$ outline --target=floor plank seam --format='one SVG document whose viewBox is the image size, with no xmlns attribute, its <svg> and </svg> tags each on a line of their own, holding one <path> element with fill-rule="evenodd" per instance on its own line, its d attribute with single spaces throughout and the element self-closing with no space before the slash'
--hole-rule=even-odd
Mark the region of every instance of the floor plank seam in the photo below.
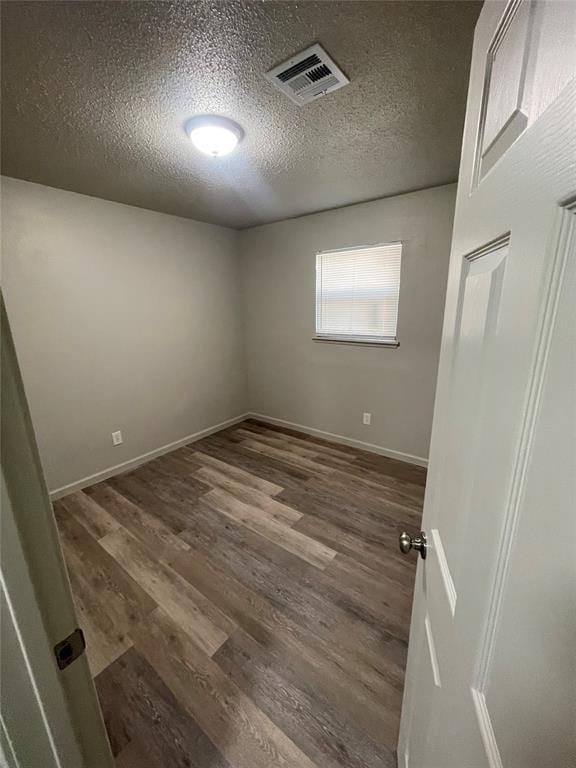
<svg viewBox="0 0 576 768">
<path fill-rule="evenodd" d="M 249 420 L 55 502 L 55 509 L 80 620 L 88 637 L 87 653 L 120 767 L 180 768 L 189 757 L 196 768 L 270 768 L 281 763 L 286 768 L 370 768 L 392 766 L 400 713 L 414 567 L 396 553 L 397 528 L 418 526 L 423 495 L 421 474 L 399 462 Z"/>
</svg>

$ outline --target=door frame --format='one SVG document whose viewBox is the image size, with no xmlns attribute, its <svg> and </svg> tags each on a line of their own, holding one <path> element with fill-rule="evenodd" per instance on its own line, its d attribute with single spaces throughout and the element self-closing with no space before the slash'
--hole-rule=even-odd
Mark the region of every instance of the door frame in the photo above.
<svg viewBox="0 0 576 768">
<path fill-rule="evenodd" d="M 1 524 L 2 646 L 11 650 L 10 658 L 3 659 L 2 680 L 5 686 L 1 715 L 1 744 L 7 760 L 16 761 L 25 753 L 37 763 L 26 762 L 27 768 L 54 766 L 61 768 L 113 768 L 114 762 L 85 652 L 63 669 L 59 669 L 54 651 L 55 645 L 73 633 L 78 627 L 69 581 L 60 546 L 57 529 L 46 485 L 3 298 L 0 292 L 1 371 L 1 450 L 2 490 Z M 24 727 L 20 728 L 15 717 L 21 707 L 28 714 Z M 28 748 L 35 742 L 42 747 L 36 754 Z M 46 754 L 45 748 L 48 743 L 52 754 Z M 20 701 L 20 696 L 27 696 L 26 702 Z"/>
</svg>

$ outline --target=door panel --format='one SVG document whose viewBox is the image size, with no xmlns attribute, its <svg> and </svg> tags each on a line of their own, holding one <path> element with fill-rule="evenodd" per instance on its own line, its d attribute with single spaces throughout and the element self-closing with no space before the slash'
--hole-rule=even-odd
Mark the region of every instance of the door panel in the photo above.
<svg viewBox="0 0 576 768">
<path fill-rule="evenodd" d="M 429 542 L 428 556 L 418 566 L 399 748 L 400 763 L 407 768 L 563 768 L 576 764 L 574 705 L 576 670 L 570 657 L 576 635 L 574 477 L 576 458 L 574 306 L 574 200 L 576 196 L 576 56 L 565 40 L 576 41 L 576 3 L 513 1 L 485 3 L 476 29 L 458 192 L 423 523 Z"/>
<path fill-rule="evenodd" d="M 1 369 L 1 484 L 0 516 L 2 557 L 0 578 L 2 598 L 0 627 L 2 631 L 1 677 L 3 682 L 1 716 L 3 737 L 11 746 L 19 764 L 28 768 L 112 768 L 113 760 L 85 655 L 81 656 L 63 670 L 58 668 L 53 650 L 55 645 L 69 635 L 77 626 L 72 599 L 47 490 L 44 480 L 4 304 L 0 293 Z"/>
<path fill-rule="evenodd" d="M 483 107 L 479 128 L 479 147 L 481 151 L 480 177 L 484 175 L 504 153 L 525 128 L 528 122 L 527 107 L 525 96 L 528 54 L 534 6 L 532 2 L 512 2 L 502 17 L 487 53 L 485 83 L 483 98 Z"/>
<path fill-rule="evenodd" d="M 528 126 L 540 116 L 573 77 L 576 28 L 576 4 L 570 0 L 549 0 L 545 2 L 534 0 L 511 0 L 502 14 L 487 51 L 484 66 L 484 80 L 475 154 L 474 186 L 476 186 Z"/>
<path fill-rule="evenodd" d="M 569 672 L 573 669 L 575 652 L 576 580 L 570 550 L 576 542 L 576 488 L 574 460 L 574 443 L 576 439 L 576 407 L 570 372 L 576 370 L 576 324 L 574 314 L 574 301 L 576 294 L 576 207 L 562 210 L 558 247 L 557 280 L 552 287 L 548 311 L 549 321 L 543 328 L 542 351 L 547 350 L 548 360 L 543 362 L 543 379 L 535 385 L 542 388 L 541 400 L 533 428 L 532 446 L 521 502 L 522 514 L 519 518 L 500 600 L 499 613 L 491 640 L 491 651 L 480 681 L 502 762 L 508 768 L 523 768 L 527 765 L 571 765 L 576 753 L 576 731 L 574 675 Z M 523 632 L 534 640 L 529 644 L 522 641 Z M 573 512 L 567 521 L 565 503 Z M 534 611 L 535 595 L 542 600 Z"/>
<path fill-rule="evenodd" d="M 457 576 L 461 555 L 464 551 L 465 520 L 457 527 L 449 524 L 452 509 L 468 510 L 472 492 L 480 445 L 474 438 L 484 421 L 486 402 L 484 373 L 487 367 L 491 343 L 497 331 L 502 287 L 508 249 L 508 237 L 491 246 L 482 248 L 463 258 L 461 295 L 454 343 L 455 353 L 451 378 L 452 391 L 449 429 L 445 438 L 442 484 L 443 505 L 438 509 L 438 527 L 444 534 L 438 533 L 435 538 L 441 539 L 443 552 L 449 553 L 448 562 L 453 582 Z"/>
</svg>

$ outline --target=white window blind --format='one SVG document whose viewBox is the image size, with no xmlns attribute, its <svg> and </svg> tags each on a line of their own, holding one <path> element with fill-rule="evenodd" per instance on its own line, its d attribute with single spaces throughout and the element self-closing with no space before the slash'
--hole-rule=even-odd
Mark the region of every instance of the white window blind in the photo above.
<svg viewBox="0 0 576 768">
<path fill-rule="evenodd" d="M 316 338 L 320 340 L 361 342 L 397 345 L 397 322 L 400 280 L 402 242 L 382 244 L 319 252 L 316 259 Z"/>
</svg>

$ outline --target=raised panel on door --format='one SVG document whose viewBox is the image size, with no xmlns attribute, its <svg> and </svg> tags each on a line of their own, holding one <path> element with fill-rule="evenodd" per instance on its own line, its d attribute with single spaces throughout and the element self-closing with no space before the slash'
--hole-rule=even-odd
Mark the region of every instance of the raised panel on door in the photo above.
<svg viewBox="0 0 576 768">
<path fill-rule="evenodd" d="M 488 619 L 478 667 L 472 688 L 489 768 L 572 768 L 576 763 L 576 673 L 575 657 L 576 619 L 576 516 L 574 512 L 576 497 L 576 318 L 573 307 L 576 294 L 576 205 L 568 205 L 560 210 L 559 223 L 548 254 L 552 266 L 531 377 L 530 394 L 524 418 L 525 427 L 519 453 L 520 459 L 514 477 L 518 479 L 517 504 L 511 503 L 504 524 L 499 569 L 502 577 L 495 579 L 491 611 Z M 523 464 L 521 456 L 523 448 L 528 456 Z M 571 498 L 571 512 L 566 506 Z"/>
<path fill-rule="evenodd" d="M 508 6 L 500 21 L 486 55 L 485 68 L 485 80 L 478 134 L 477 155 L 477 182 L 481 179 L 525 129 L 528 123 L 528 116 L 526 100 L 527 70 L 534 5 L 530 0 L 513 0 Z"/>
<path fill-rule="evenodd" d="M 435 555 L 439 563 L 442 588 L 454 614 L 458 597 L 458 565 L 467 535 L 467 516 L 471 498 L 475 488 L 475 477 L 479 459 L 478 452 L 481 443 L 476 439 L 484 418 L 486 377 L 492 342 L 497 331 L 502 290 L 509 246 L 509 236 L 505 235 L 463 257 L 459 303 L 455 333 L 449 398 L 450 410 L 444 441 L 441 472 L 439 478 L 441 504 L 435 512 L 435 526 L 431 531 Z"/>
<path fill-rule="evenodd" d="M 417 614 L 413 618 L 411 641 L 414 645 L 411 649 L 411 654 L 418 659 L 417 663 L 418 667 L 415 671 L 418 681 L 418 688 L 415 694 L 418 700 L 418 705 L 414 707 L 411 713 L 410 723 L 406 726 L 408 732 L 418 733 L 418 739 L 412 739 L 412 750 L 400 747 L 398 755 L 398 768 L 408 768 L 426 765 L 427 757 L 437 735 L 434 731 L 433 712 L 436 705 L 436 696 L 442 685 L 438 666 L 436 650 L 429 617 L 423 604 L 416 608 Z M 421 569 L 416 579 L 421 579 L 425 576 Z"/>
<path fill-rule="evenodd" d="M 485 60 L 484 81 L 475 152 L 475 168 L 472 185 L 476 187 L 520 136 L 546 109 L 574 74 L 576 37 L 576 4 L 571 0 L 554 0 L 546 2 L 531 0 L 511 0 L 507 4 L 488 48 Z"/>
</svg>

